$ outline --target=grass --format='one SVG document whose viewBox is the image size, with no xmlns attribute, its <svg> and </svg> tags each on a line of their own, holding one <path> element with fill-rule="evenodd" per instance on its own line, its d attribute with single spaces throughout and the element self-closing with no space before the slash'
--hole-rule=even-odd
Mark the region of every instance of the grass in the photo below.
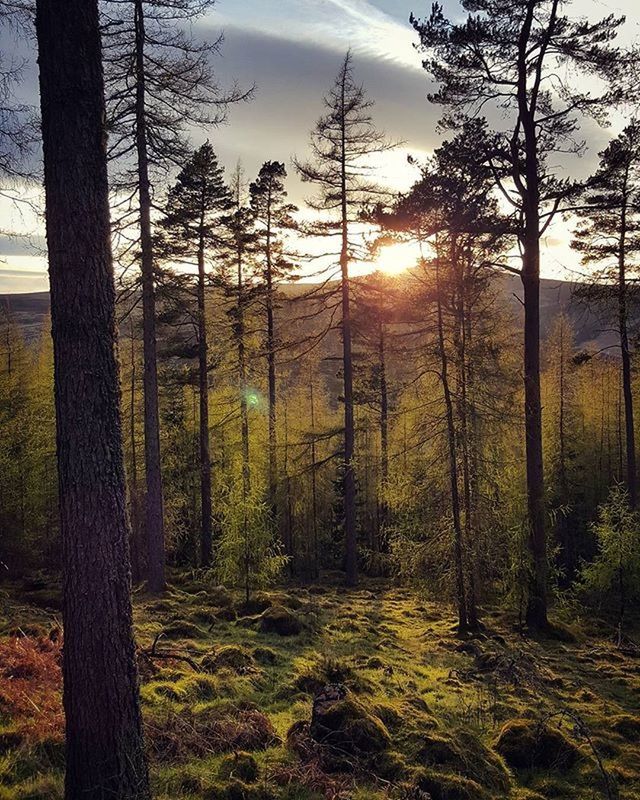
<svg viewBox="0 0 640 800">
<path fill-rule="evenodd" d="M 569 635 L 538 640 L 521 637 L 508 614 L 487 611 L 484 632 L 471 640 L 457 638 L 451 609 L 418 598 L 413 591 L 372 583 L 357 590 L 302 588 L 263 595 L 250 609 L 230 593 L 184 582 L 158 600 L 135 594 L 134 615 L 140 658 L 143 706 L 155 800 L 318 800 L 328 798 L 417 800 L 430 794 L 432 800 L 478 800 L 507 797 L 519 800 L 607 798 L 607 786 L 623 800 L 640 800 L 640 659 L 616 649 L 603 630 L 573 625 Z M 9 593 L 0 610 L 0 800 L 62 798 L 62 721 L 60 701 L 60 649 L 56 611 L 17 603 Z M 359 720 L 345 722 L 344 730 L 376 732 L 383 749 L 375 752 L 362 740 L 337 754 L 315 740 L 311 723 L 313 696 L 327 684 L 345 684 Z M 547 757 L 543 766 L 511 756 L 520 730 L 530 749 L 532 736 L 541 742 L 567 740 L 576 756 L 562 765 Z M 300 623 L 300 634 L 284 636 L 266 631 L 260 615 L 272 607 L 288 609 Z M 508 734 L 510 747 L 498 744 Z"/>
</svg>

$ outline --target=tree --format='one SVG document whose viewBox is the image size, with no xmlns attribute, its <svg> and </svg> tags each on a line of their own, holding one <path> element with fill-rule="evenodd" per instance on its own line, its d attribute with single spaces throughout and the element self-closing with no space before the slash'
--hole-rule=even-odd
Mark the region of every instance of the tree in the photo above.
<svg viewBox="0 0 640 800">
<path fill-rule="evenodd" d="M 360 223 L 363 205 L 381 192 L 373 180 L 373 156 L 391 149 L 393 145 L 385 140 L 384 135 L 375 130 L 370 112 L 372 105 L 365 92 L 354 80 L 352 55 L 348 51 L 333 86 L 324 100 L 328 112 L 319 119 L 311 135 L 312 161 L 294 161 L 303 181 L 318 185 L 318 197 L 310 204 L 318 211 L 336 215 L 337 220 L 325 220 L 318 230 L 341 237 L 339 258 L 344 410 L 344 441 L 343 464 L 345 550 L 346 581 L 350 586 L 357 583 L 356 481 L 354 459 L 355 432 L 354 417 L 350 266 L 357 248 L 353 236 L 354 223 Z"/>
<path fill-rule="evenodd" d="M 483 163 L 481 155 L 487 132 L 482 121 L 466 121 L 457 135 L 442 144 L 423 168 L 421 177 L 407 194 L 399 199 L 392 213 L 379 213 L 378 220 L 395 234 L 415 239 L 422 253 L 413 291 L 413 322 L 422 328 L 422 338 L 411 331 L 417 347 L 426 351 L 427 363 L 422 369 L 436 376 L 442 391 L 441 425 L 447 460 L 455 585 L 460 631 L 479 625 L 477 605 L 480 517 L 480 425 L 483 414 L 496 412 L 495 373 L 500 374 L 497 341 L 493 320 L 492 261 L 506 248 L 511 222 L 499 213 L 489 168 Z M 433 257 L 427 258 L 427 248 L 432 249 Z"/>
<path fill-rule="evenodd" d="M 193 153 L 179 174 L 168 196 L 166 213 L 162 223 L 168 256 L 189 262 L 195 259 L 197 266 L 197 296 L 196 331 L 198 354 L 200 489 L 201 511 L 201 563 L 205 566 L 210 565 L 212 556 L 212 523 L 211 468 L 209 424 L 209 350 L 207 332 L 206 293 L 207 286 L 206 263 L 221 247 L 224 219 L 232 204 L 230 191 L 225 184 L 222 170 L 211 145 L 207 142 Z"/>
<path fill-rule="evenodd" d="M 54 350 L 60 511 L 64 568 L 63 611 L 65 637 L 63 663 L 66 728 L 66 797 L 102 800 L 106 797 L 150 798 L 141 724 L 131 606 L 126 495 L 119 402 L 119 380 L 116 353 L 115 300 L 107 176 L 104 93 L 97 0 L 37 0 L 36 25 L 38 43 L 52 323 Z"/>
<path fill-rule="evenodd" d="M 613 599 L 617 606 L 618 622 L 618 645 L 622 644 L 622 631 L 628 606 L 636 602 L 640 596 L 640 529 L 637 513 L 630 508 L 629 499 L 621 486 L 615 486 L 611 491 L 609 498 L 599 509 L 598 520 L 593 526 L 598 546 L 598 552 L 593 562 L 585 566 L 582 573 L 583 585 L 587 591 L 596 591 L 601 597 Z"/>
<path fill-rule="evenodd" d="M 152 592 L 161 592 L 164 586 L 164 530 L 158 392 L 155 283 L 156 279 L 152 211 L 152 173 L 163 175 L 174 164 L 183 163 L 188 151 L 185 135 L 185 126 L 218 124 L 224 117 L 228 104 L 246 97 L 247 93 L 234 89 L 226 95 L 220 93 L 211 68 L 210 57 L 217 52 L 221 39 L 208 43 L 196 41 L 188 31 L 189 26 L 212 9 L 214 0 L 105 0 L 103 4 L 103 26 L 106 32 L 105 60 L 107 77 L 109 124 L 111 131 L 110 157 L 124 163 L 125 167 L 117 188 L 138 200 L 118 223 L 126 235 L 133 223 L 136 227 L 134 256 L 140 262 L 143 310 L 145 463 L 146 489 L 145 520 L 148 554 L 148 586 Z M 135 168 L 131 171 L 129 161 L 132 152 L 135 156 Z"/>
<path fill-rule="evenodd" d="M 249 417 L 249 404 L 255 399 L 248 383 L 248 332 L 247 327 L 248 317 L 259 289 L 255 279 L 255 263 L 253 259 L 256 244 L 255 221 L 252 210 L 245 202 L 242 170 L 239 166 L 234 177 L 233 190 L 233 209 L 227 220 L 226 281 L 226 291 L 231 300 L 231 305 L 228 312 L 231 320 L 232 333 L 237 355 L 238 396 L 240 409 L 243 497 L 247 503 L 251 495 L 251 475 Z"/>
<path fill-rule="evenodd" d="M 572 246 L 581 253 L 583 263 L 594 265 L 598 270 L 594 285 L 582 288 L 579 295 L 607 307 L 613 302 L 615 306 L 620 349 L 625 425 L 626 477 L 627 492 L 631 508 L 637 507 L 637 479 L 631 356 L 629 336 L 630 317 L 636 292 L 633 284 L 639 275 L 635 260 L 640 250 L 640 123 L 634 120 L 609 145 L 600 155 L 600 162 L 597 172 L 586 184 L 582 197 L 583 204 L 577 211 L 580 220 Z"/>
<path fill-rule="evenodd" d="M 579 436 L 577 431 L 578 413 L 576 406 L 576 396 L 577 370 L 581 360 L 587 360 L 588 356 L 577 353 L 574 342 L 575 334 L 569 318 L 561 313 L 555 320 L 548 334 L 544 352 L 546 365 L 543 375 L 543 392 L 545 448 L 545 465 L 550 503 L 554 511 L 556 536 L 561 574 L 559 578 L 561 585 L 568 586 L 573 580 L 578 562 L 576 547 L 576 535 L 577 501 L 580 494 L 581 475 L 576 474 L 579 469 L 577 447 Z"/>
<path fill-rule="evenodd" d="M 485 152 L 500 192 L 519 217 L 518 237 L 522 262 L 521 270 L 510 269 L 521 275 L 524 295 L 524 356 L 525 430 L 529 544 L 531 565 L 526 620 L 532 628 L 544 628 L 547 623 L 547 564 L 540 386 L 540 280 L 541 238 L 572 195 L 574 186 L 556 175 L 552 156 L 556 153 L 579 152 L 582 148 L 575 138 L 580 115 L 590 114 L 601 120 L 609 104 L 619 97 L 618 83 L 631 58 L 610 44 L 623 20 L 612 15 L 596 23 L 563 15 L 560 0 L 518 0 L 508 5 L 498 0 L 463 0 L 463 8 L 469 12 L 467 19 L 458 23 L 445 18 L 441 5 L 434 3 L 430 17 L 424 21 L 410 16 L 426 58 L 423 65 L 440 87 L 429 99 L 446 107 L 445 125 L 457 126 L 463 115 L 500 114 L 504 122 Z M 593 86 L 595 79 L 608 81 L 601 91 L 585 92 L 579 78 Z"/>
<path fill-rule="evenodd" d="M 391 358 L 398 354 L 392 331 L 393 324 L 400 315 L 399 310 L 401 299 L 398 284 L 391 277 L 379 271 L 360 280 L 354 288 L 354 306 L 353 321 L 355 369 L 355 403 L 372 409 L 376 417 L 380 443 L 379 476 L 377 491 L 376 525 L 372 531 L 371 546 L 374 553 L 388 552 L 387 519 L 387 496 L 389 471 L 389 420 L 393 391 L 390 385 Z"/>
<path fill-rule="evenodd" d="M 264 163 L 256 180 L 249 186 L 251 206 L 257 226 L 257 248 L 262 257 L 266 318 L 266 349 L 268 372 L 269 429 L 268 434 L 269 469 L 268 483 L 270 504 L 276 513 L 277 482 L 278 478 L 277 451 L 277 403 L 276 360 L 279 343 L 275 325 L 275 313 L 277 286 L 279 281 L 291 278 L 295 268 L 284 249 L 284 234 L 296 227 L 292 214 L 298 209 L 287 201 L 287 194 L 284 182 L 287 176 L 285 165 L 279 162 L 270 161 Z"/>
</svg>

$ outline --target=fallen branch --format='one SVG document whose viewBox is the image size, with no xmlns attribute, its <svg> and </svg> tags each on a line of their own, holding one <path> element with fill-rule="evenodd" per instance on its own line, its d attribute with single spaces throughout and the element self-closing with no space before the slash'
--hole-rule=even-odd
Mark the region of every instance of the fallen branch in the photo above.
<svg viewBox="0 0 640 800">
<path fill-rule="evenodd" d="M 195 672 L 201 672 L 200 666 L 189 656 L 174 650 L 157 650 L 158 643 L 165 633 L 159 632 L 155 637 L 151 647 L 140 651 L 140 654 L 149 661 L 158 660 L 172 660 L 181 661 L 188 664 Z"/>
</svg>

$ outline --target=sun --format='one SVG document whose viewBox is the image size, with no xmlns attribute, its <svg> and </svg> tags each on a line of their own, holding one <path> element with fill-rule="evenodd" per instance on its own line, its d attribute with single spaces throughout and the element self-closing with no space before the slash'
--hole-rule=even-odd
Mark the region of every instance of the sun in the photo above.
<svg viewBox="0 0 640 800">
<path fill-rule="evenodd" d="M 395 243 L 381 247 L 373 262 L 373 269 L 392 275 L 400 274 L 415 265 L 418 255 L 416 247 L 413 243 Z"/>
</svg>

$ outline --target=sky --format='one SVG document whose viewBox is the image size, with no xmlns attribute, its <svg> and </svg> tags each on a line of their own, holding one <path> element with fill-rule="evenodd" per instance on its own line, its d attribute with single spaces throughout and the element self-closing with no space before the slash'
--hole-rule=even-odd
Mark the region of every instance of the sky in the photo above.
<svg viewBox="0 0 640 800">
<path fill-rule="evenodd" d="M 356 76 L 376 103 L 373 114 L 377 126 L 403 145 L 385 162 L 383 178 L 400 190 L 409 186 L 416 174 L 406 161 L 409 153 L 420 160 L 442 140 L 436 128 L 441 109 L 429 104 L 426 97 L 430 87 L 414 46 L 415 36 L 408 22 L 410 12 L 426 17 L 431 0 L 230 0 L 218 0 L 214 12 L 197 26 L 198 36 L 214 38 L 224 31 L 223 50 L 215 66 L 222 87 L 236 81 L 244 87 L 256 85 L 253 101 L 232 108 L 227 123 L 209 132 L 194 131 L 194 145 L 209 137 L 229 172 L 240 161 L 248 179 L 252 179 L 264 160 L 280 160 L 290 165 L 292 155 L 305 155 L 310 130 L 322 111 L 322 97 L 332 83 L 347 47 L 353 50 Z M 0 293 L 45 290 L 47 286 L 42 222 L 28 205 L 15 207 L 0 196 Z M 542 270 L 547 277 L 568 277 L 578 266 L 569 246 L 565 225 L 548 232 Z M 612 12 L 628 14 L 625 38 L 633 41 L 640 33 L 636 0 L 617 0 L 612 4 L 594 0 L 575 0 L 573 10 L 597 18 Z M 572 170 L 586 174 L 594 168 L 597 152 L 603 148 L 611 133 L 592 125 L 587 132 L 591 150 Z M 21 96 L 33 103 L 37 102 L 35 60 L 30 55 Z M 292 175 L 288 184 L 293 201 L 301 205 L 309 191 Z M 445 0 L 445 12 L 455 16 L 462 13 L 456 1 Z M 25 239 L 5 235 L 12 232 L 28 233 Z M 32 190 L 25 195 L 37 200 L 37 191 Z"/>
</svg>

